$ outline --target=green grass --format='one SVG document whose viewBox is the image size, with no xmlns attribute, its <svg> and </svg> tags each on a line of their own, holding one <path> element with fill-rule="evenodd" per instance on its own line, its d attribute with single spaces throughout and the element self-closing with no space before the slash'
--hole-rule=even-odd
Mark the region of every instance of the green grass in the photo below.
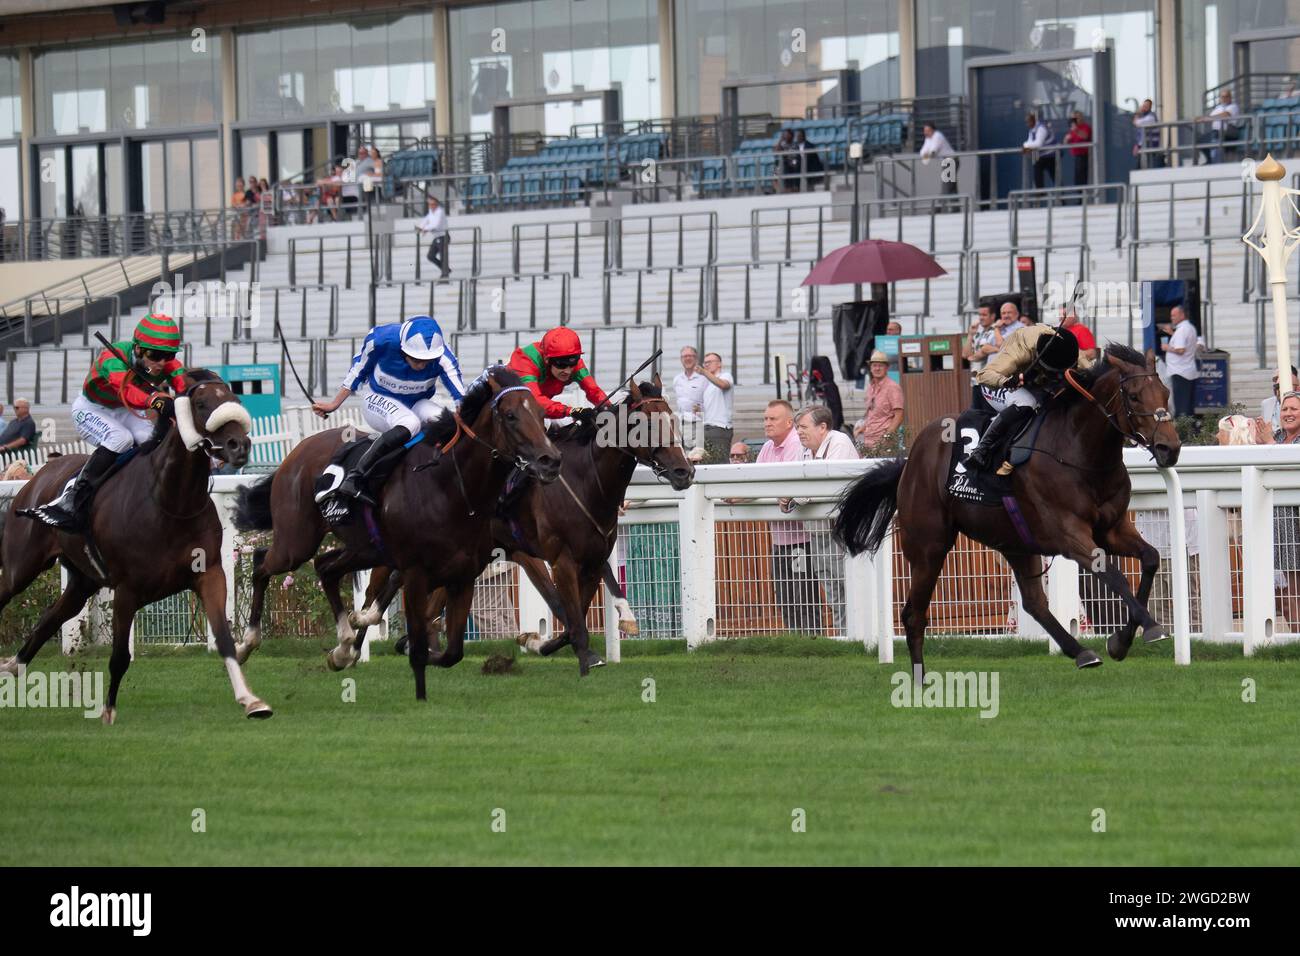
<svg viewBox="0 0 1300 956">
<path fill-rule="evenodd" d="M 973 710 L 895 709 L 890 675 L 905 668 L 906 650 L 897 644 L 899 665 L 881 667 L 859 645 L 771 637 L 716 644 L 689 656 L 674 642 L 625 642 L 625 660 L 581 680 L 568 650 L 550 661 L 524 656 L 510 675 L 482 675 L 482 656 L 503 646 L 479 645 L 460 666 L 429 672 L 430 701 L 417 704 L 407 663 L 381 645 L 373 661 L 343 675 L 328 672 L 316 643 L 269 640 L 246 669 L 252 688 L 277 709 L 270 722 L 246 721 L 234 703 L 220 661 L 199 650 L 145 650 L 124 681 L 117 726 L 106 727 L 73 711 L 0 710 L 0 842 L 10 863 L 220 865 L 315 864 L 1260 864 L 1293 865 L 1300 836 L 1300 646 L 1242 659 L 1238 649 L 1197 645 L 1191 668 L 1174 667 L 1167 643 L 1084 673 L 1036 644 L 953 639 L 928 641 L 926 658 L 934 670 L 997 670 L 1001 713 L 984 720 Z M 63 668 L 66 660 L 46 649 L 36 668 Z M 791 832 L 793 808 L 807 811 L 806 833 Z M 342 702 L 343 677 L 356 679 L 356 703 Z M 1242 680 L 1256 681 L 1257 703 L 1242 703 Z M 491 832 L 493 808 L 506 811 L 506 833 Z M 206 811 L 206 833 L 191 832 L 193 809 Z M 1094 807 L 1106 811 L 1106 833 L 1092 832 Z M 644 678 L 655 679 L 655 703 L 642 702 Z"/>
</svg>

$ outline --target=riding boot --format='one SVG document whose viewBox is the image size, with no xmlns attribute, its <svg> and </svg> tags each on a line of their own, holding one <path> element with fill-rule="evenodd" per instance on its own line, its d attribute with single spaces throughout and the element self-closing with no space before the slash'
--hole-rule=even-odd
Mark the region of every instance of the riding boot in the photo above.
<svg viewBox="0 0 1300 956">
<path fill-rule="evenodd" d="M 409 429 L 399 425 L 389 429 L 373 441 L 371 445 L 344 477 L 336 490 L 337 495 L 362 501 L 374 507 L 378 505 L 373 489 L 367 488 L 366 482 L 380 461 L 410 440 L 412 436 Z"/>
<path fill-rule="evenodd" d="M 1001 459 L 1005 456 L 1004 446 L 1015 436 L 1026 421 L 1033 417 L 1035 410 L 1029 406 L 1008 405 L 996 416 L 987 429 L 977 447 L 970 453 L 965 463 L 968 467 L 987 473 L 1003 463 Z"/>
<path fill-rule="evenodd" d="M 94 493 L 102 478 L 117 462 L 120 453 L 101 446 L 96 448 L 74 481 L 62 495 L 42 506 L 18 511 L 19 515 L 34 518 L 56 528 L 72 533 L 83 532 L 89 526 L 90 508 Z"/>
</svg>

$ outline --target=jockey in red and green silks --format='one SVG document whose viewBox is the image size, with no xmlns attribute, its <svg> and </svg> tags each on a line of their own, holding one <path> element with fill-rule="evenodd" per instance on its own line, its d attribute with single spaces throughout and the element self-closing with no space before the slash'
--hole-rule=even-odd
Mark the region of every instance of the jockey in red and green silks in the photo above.
<svg viewBox="0 0 1300 956">
<path fill-rule="evenodd" d="M 96 355 L 81 392 L 72 406 L 72 419 L 79 435 L 96 449 L 75 480 L 61 496 L 41 507 L 21 512 L 63 530 L 75 532 L 86 528 L 92 496 L 100 478 L 124 455 L 151 436 L 154 426 L 147 413 L 157 397 L 169 398 L 168 389 L 179 395 L 185 390 L 184 367 L 177 357 L 182 345 L 179 329 L 171 316 L 151 313 L 139 322 L 131 340 L 118 342 Z"/>
<path fill-rule="evenodd" d="M 565 326 L 549 330 L 539 342 L 516 349 L 509 360 L 508 367 L 519 374 L 543 408 L 545 418 L 554 419 L 592 414 L 589 410 L 571 408 L 554 399 L 571 382 L 578 383 L 594 408 L 598 407 L 607 400 L 606 394 L 599 386 L 582 359 L 582 346 L 578 334 Z"/>
</svg>

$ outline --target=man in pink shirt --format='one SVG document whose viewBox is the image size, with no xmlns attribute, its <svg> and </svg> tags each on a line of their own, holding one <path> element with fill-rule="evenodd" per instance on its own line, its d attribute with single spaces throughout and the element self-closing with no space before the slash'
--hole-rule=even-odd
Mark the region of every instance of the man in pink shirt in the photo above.
<svg viewBox="0 0 1300 956">
<path fill-rule="evenodd" d="M 777 603 L 786 629 L 792 631 L 815 631 L 820 609 L 820 601 L 810 574 L 811 564 L 808 553 L 809 536 L 801 521 L 773 521 L 771 525 L 772 548 L 771 567 Z M 782 399 L 769 402 L 764 415 L 764 432 L 768 439 L 758 454 L 757 463 L 802 461 L 804 449 L 794 425 L 793 407 Z M 792 498 L 781 498 L 778 503 L 782 512 L 788 513 L 793 506 Z"/>
<path fill-rule="evenodd" d="M 888 438 L 895 435 L 902 423 L 904 402 L 901 386 L 888 375 L 889 357 L 879 350 L 871 354 L 869 366 L 870 374 L 866 389 L 865 402 L 865 416 L 860 426 L 855 430 L 857 439 L 867 450 L 868 455 Z"/>
</svg>

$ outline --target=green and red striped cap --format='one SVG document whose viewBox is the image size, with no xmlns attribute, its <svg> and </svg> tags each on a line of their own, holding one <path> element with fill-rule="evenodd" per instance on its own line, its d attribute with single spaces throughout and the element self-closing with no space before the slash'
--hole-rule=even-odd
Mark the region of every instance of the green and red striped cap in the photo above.
<svg viewBox="0 0 1300 956">
<path fill-rule="evenodd" d="M 133 341 L 136 345 L 146 348 L 172 352 L 180 351 L 181 344 L 181 335 L 178 327 L 172 318 L 164 314 L 149 314 L 139 322 L 134 332 Z"/>
</svg>

